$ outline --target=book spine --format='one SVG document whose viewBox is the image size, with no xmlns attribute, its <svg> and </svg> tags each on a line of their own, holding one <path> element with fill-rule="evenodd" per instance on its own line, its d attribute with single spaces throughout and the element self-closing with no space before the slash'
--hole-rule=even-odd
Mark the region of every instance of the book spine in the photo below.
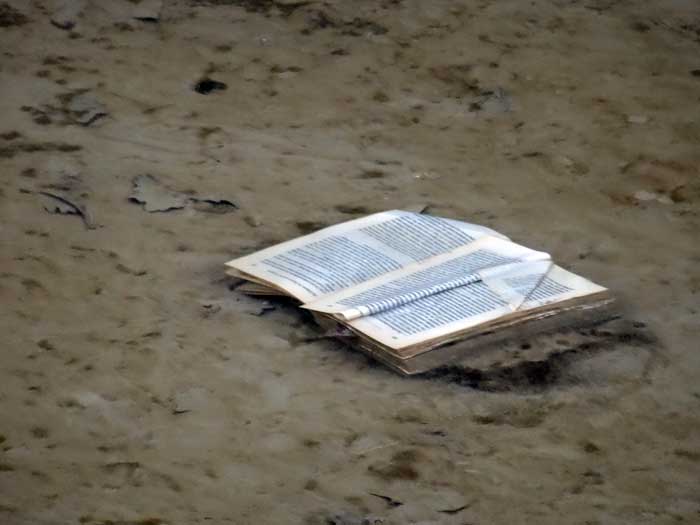
<svg viewBox="0 0 700 525">
<path fill-rule="evenodd" d="M 404 294 L 388 299 L 371 303 L 346 310 L 341 314 L 345 321 L 350 321 L 363 317 L 373 315 L 399 307 L 423 298 L 461 286 L 469 285 L 482 280 L 481 276 L 477 272 L 464 277 L 456 279 L 418 291 Z"/>
</svg>

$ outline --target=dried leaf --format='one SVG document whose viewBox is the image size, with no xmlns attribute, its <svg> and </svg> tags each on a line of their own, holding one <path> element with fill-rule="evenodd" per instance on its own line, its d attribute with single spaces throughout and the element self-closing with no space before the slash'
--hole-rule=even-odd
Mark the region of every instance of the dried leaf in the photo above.
<svg viewBox="0 0 700 525">
<path fill-rule="evenodd" d="M 156 178 L 150 175 L 141 175 L 133 178 L 133 191 L 129 198 L 130 201 L 145 205 L 144 209 L 150 213 L 159 212 L 165 212 L 178 209 L 182 209 L 186 206 L 188 199 L 184 194 L 172 191 L 160 184 Z"/>
<path fill-rule="evenodd" d="M 36 193 L 44 196 L 50 199 L 48 206 L 44 206 L 44 208 L 48 213 L 68 215 L 75 215 L 81 217 L 87 229 L 95 229 L 95 225 L 91 217 L 84 206 L 80 206 L 74 203 L 67 198 L 58 194 L 45 191 L 37 191 Z"/>
</svg>

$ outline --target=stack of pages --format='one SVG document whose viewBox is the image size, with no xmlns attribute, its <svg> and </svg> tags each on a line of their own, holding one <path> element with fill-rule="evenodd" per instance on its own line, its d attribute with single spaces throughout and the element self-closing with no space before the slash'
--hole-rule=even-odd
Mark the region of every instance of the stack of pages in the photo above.
<svg viewBox="0 0 700 525">
<path fill-rule="evenodd" d="M 592 322 L 608 314 L 613 300 L 607 290 L 554 264 L 548 254 L 516 244 L 500 233 L 474 224 L 403 211 L 387 211 L 336 225 L 228 262 L 228 274 L 249 281 L 239 289 L 251 295 L 287 295 L 299 300 L 324 326 L 340 324 L 356 336 L 356 346 L 404 374 L 419 373 L 467 356 L 478 348 L 511 338 L 523 336 L 563 326 Z"/>
</svg>

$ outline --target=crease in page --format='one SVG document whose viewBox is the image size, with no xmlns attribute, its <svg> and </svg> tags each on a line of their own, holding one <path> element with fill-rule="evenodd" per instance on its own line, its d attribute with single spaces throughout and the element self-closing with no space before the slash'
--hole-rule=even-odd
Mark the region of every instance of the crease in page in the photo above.
<svg viewBox="0 0 700 525">
<path fill-rule="evenodd" d="M 548 276 L 555 263 L 549 258 L 527 260 L 519 264 L 512 264 L 498 272 L 493 272 L 484 276 L 483 282 L 506 302 L 512 313 L 521 309 L 533 295 Z"/>
</svg>

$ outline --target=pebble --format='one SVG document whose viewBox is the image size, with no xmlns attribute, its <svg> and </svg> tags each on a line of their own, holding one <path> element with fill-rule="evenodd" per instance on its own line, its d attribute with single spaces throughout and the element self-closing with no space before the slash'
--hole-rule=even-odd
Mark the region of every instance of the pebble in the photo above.
<svg viewBox="0 0 700 525">
<path fill-rule="evenodd" d="M 645 202 L 652 201 L 656 201 L 663 204 L 672 204 L 673 202 L 668 196 L 654 192 L 650 192 L 645 190 L 638 190 L 633 195 L 636 200 Z"/>
</svg>

